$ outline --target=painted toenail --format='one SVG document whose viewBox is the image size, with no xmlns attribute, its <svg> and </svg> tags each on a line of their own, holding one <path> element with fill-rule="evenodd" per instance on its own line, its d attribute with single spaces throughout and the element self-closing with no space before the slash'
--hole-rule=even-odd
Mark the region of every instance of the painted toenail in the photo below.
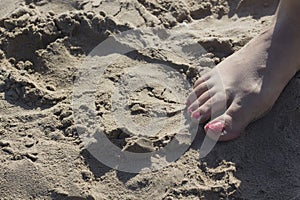
<svg viewBox="0 0 300 200">
<path fill-rule="evenodd" d="M 189 100 L 188 101 L 187 99 L 186 105 L 188 108 L 191 104 Z"/>
<path fill-rule="evenodd" d="M 192 117 L 195 119 L 199 119 L 200 117 L 200 113 L 198 112 L 196 112 L 192 114 Z"/>
<path fill-rule="evenodd" d="M 225 124 L 222 122 L 213 122 L 208 124 L 204 127 L 207 132 L 208 129 L 215 133 L 219 133 L 224 134 L 225 132 Z"/>
</svg>

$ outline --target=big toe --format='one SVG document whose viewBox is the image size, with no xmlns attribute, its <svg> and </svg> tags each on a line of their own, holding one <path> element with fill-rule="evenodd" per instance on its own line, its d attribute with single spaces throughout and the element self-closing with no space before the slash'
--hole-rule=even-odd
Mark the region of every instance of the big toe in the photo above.
<svg viewBox="0 0 300 200">
<path fill-rule="evenodd" d="M 206 125 L 204 128 L 207 135 L 208 136 L 213 139 L 215 140 L 222 141 L 227 141 L 232 140 L 238 137 L 239 137 L 240 134 L 242 130 L 240 129 L 233 129 L 232 122 L 232 118 L 226 114 L 224 114 L 213 120 L 207 124 Z"/>
<path fill-rule="evenodd" d="M 225 113 L 221 115 L 214 119 L 205 126 L 205 130 L 207 135 L 213 139 L 221 141 L 227 141 L 232 140 L 240 136 L 241 133 L 249 123 L 250 120 L 251 122 L 251 118 L 247 113 L 245 108 L 232 105 Z"/>
</svg>

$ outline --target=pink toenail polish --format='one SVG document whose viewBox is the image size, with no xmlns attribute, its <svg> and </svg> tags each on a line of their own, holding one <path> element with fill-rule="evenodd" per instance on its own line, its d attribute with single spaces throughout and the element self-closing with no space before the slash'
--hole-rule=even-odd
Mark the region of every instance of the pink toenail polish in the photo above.
<svg viewBox="0 0 300 200">
<path fill-rule="evenodd" d="M 208 124 L 204 127 L 206 131 L 210 130 L 215 133 L 220 133 L 222 134 L 225 128 L 225 124 L 222 122 L 213 122 Z"/>
<path fill-rule="evenodd" d="M 200 117 L 200 113 L 198 112 L 196 112 L 192 114 L 192 117 L 195 119 L 199 119 Z"/>
</svg>

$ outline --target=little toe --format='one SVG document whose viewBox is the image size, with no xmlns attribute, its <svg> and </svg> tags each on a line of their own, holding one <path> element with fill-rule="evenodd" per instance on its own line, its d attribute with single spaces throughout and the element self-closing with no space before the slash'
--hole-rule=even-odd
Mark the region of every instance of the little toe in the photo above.
<svg viewBox="0 0 300 200">
<path fill-rule="evenodd" d="M 206 75 L 204 76 L 202 76 L 198 79 L 197 80 L 194 84 L 193 88 L 195 88 L 202 83 L 203 83 L 208 80 L 208 76 Z"/>
</svg>

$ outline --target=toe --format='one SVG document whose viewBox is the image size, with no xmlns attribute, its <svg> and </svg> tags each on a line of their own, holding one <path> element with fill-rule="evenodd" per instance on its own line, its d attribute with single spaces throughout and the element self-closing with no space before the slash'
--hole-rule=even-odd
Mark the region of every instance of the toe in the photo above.
<svg viewBox="0 0 300 200">
<path fill-rule="evenodd" d="M 205 76 L 202 76 L 198 79 L 197 80 L 194 84 L 194 87 L 192 88 L 195 88 L 206 81 L 207 79 L 208 81 L 208 75 L 203 75 Z"/>
<path fill-rule="evenodd" d="M 195 102 L 198 98 L 199 97 L 205 92 L 208 90 L 207 86 L 205 82 L 202 83 L 195 88 L 193 90 L 189 96 L 187 100 L 187 106 L 189 106 Z"/>
<path fill-rule="evenodd" d="M 204 104 L 210 99 L 210 95 L 208 91 L 205 92 L 199 97 L 188 107 L 188 111 L 191 113 L 195 111 Z"/>
<path fill-rule="evenodd" d="M 191 113 L 191 117 L 196 120 L 199 120 L 199 123 L 202 123 L 206 121 L 210 118 L 211 114 L 211 101 L 210 99 L 208 100 L 202 105 L 195 110 L 191 112 L 189 113 Z"/>
<path fill-rule="evenodd" d="M 205 129 L 207 135 L 213 139 L 216 139 L 220 141 L 227 141 L 232 140 L 240 136 L 241 133 L 247 125 L 248 125 L 249 121 L 245 115 L 245 109 L 236 105 L 231 105 L 227 110 L 225 113 L 214 119 L 206 125 L 204 129 Z"/>
<path fill-rule="evenodd" d="M 215 118 L 222 114 L 226 111 L 226 101 L 225 97 L 224 97 L 218 93 L 211 94 L 214 92 L 208 90 L 205 92 L 195 101 L 192 104 L 188 109 L 189 113 L 190 113 L 192 118 L 199 120 L 199 123 L 202 123 L 206 121 L 210 118 Z"/>
<path fill-rule="evenodd" d="M 207 124 L 204 128 L 207 135 L 208 136 L 213 139 L 215 140 L 222 141 L 227 141 L 232 140 L 236 138 L 240 135 L 240 131 L 238 130 L 234 130 L 232 127 L 232 121 L 229 115 L 228 117 L 225 113 Z"/>
</svg>

